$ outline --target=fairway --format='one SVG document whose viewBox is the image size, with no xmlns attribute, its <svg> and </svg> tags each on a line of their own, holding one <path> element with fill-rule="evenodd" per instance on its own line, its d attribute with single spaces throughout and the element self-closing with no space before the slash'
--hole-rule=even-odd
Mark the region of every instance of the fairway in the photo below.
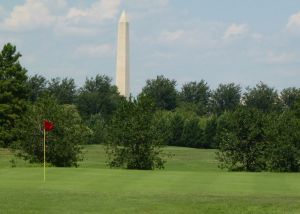
<svg viewBox="0 0 300 214">
<path fill-rule="evenodd" d="M 218 169 L 213 150 L 204 150 L 185 148 L 169 147 L 165 150 L 175 155 L 167 162 L 165 170 L 146 171 L 111 169 L 106 168 L 103 146 L 85 146 L 85 153 L 86 159 L 81 163 L 79 168 L 47 168 L 47 182 L 43 184 L 43 173 L 42 168 L 35 165 L 31 165 L 20 160 L 15 160 L 17 168 L 10 168 L 12 155 L 8 150 L 0 149 L 0 213 L 229 213 L 251 213 L 255 214 L 264 213 L 300 213 L 300 174 L 294 173 L 254 173 L 228 172 Z"/>
</svg>

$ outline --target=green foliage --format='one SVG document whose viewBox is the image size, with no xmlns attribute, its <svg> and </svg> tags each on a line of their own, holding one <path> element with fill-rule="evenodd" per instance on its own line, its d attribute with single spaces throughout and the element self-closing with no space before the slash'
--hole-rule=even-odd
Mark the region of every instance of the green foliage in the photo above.
<svg viewBox="0 0 300 214">
<path fill-rule="evenodd" d="M 203 131 L 200 126 L 199 123 L 199 119 L 197 118 L 193 118 L 191 119 L 187 119 L 184 124 L 183 130 L 182 132 L 181 141 L 184 146 L 195 148 L 199 148 L 203 147 L 204 141 L 203 135 Z"/>
<path fill-rule="evenodd" d="M 258 110 L 245 107 L 241 107 L 234 112 L 228 112 L 219 117 L 217 127 L 217 138 L 219 145 L 219 152 L 217 152 L 217 156 L 220 163 L 220 168 L 227 168 L 231 170 L 260 171 L 265 169 L 264 154 L 264 149 L 265 145 L 264 138 L 264 130 L 265 118 L 263 113 Z"/>
<path fill-rule="evenodd" d="M 252 108 L 256 108 L 264 112 L 269 112 L 273 111 L 280 110 L 280 104 L 277 92 L 274 88 L 271 88 L 267 85 L 261 82 L 262 83 L 257 84 L 256 87 L 252 88 L 247 88 L 247 92 L 244 94 L 243 98 L 245 105 Z"/>
<path fill-rule="evenodd" d="M 107 124 L 107 123 L 101 114 L 95 114 L 94 116 L 93 114 L 87 122 L 87 126 L 92 130 L 92 134 L 89 139 L 88 142 L 90 144 L 103 144 L 107 142 L 108 131 Z"/>
<path fill-rule="evenodd" d="M 28 82 L 29 92 L 29 100 L 32 102 L 36 102 L 38 98 L 40 98 L 46 94 L 47 86 L 47 82 L 46 78 L 40 75 L 34 75 L 29 78 L 27 84 Z"/>
<path fill-rule="evenodd" d="M 72 79 L 65 78 L 61 80 L 60 78 L 54 78 L 50 81 L 48 82 L 48 86 L 47 90 L 50 95 L 51 96 L 55 97 L 60 104 L 73 104 L 75 100 L 76 94 L 76 86 L 74 80 L 75 79 L 70 78 Z"/>
<path fill-rule="evenodd" d="M 46 145 L 46 161 L 56 166 L 62 167 L 69 166 L 78 166 L 77 162 L 81 160 L 81 145 L 86 143 L 91 131 L 84 125 L 74 105 L 61 105 L 57 103 L 53 97 L 46 97 L 37 101 L 34 105 L 30 106 L 22 124 L 20 124 L 19 129 L 22 130 L 22 141 L 17 146 L 20 151 L 20 156 L 29 161 L 41 163 L 43 162 L 43 129 L 42 125 L 44 118 L 54 122 L 56 128 L 52 131 L 47 133 Z"/>
<path fill-rule="evenodd" d="M 239 106 L 241 97 L 241 87 L 238 85 L 233 84 L 235 83 L 232 83 L 228 84 L 220 84 L 217 89 L 213 91 L 211 103 L 211 108 L 212 112 L 214 112 L 218 114 L 220 114 L 225 111 L 233 111 Z"/>
<path fill-rule="evenodd" d="M 151 100 L 141 95 L 138 100 L 130 101 L 123 101 L 120 105 L 114 116 L 113 116 L 109 131 L 109 140 L 107 147 L 108 163 L 110 167 L 124 167 L 128 169 L 139 169 L 150 170 L 156 168 L 163 168 L 165 161 L 162 157 L 162 149 L 163 143 L 162 138 L 153 123 L 153 118 L 155 111 L 155 106 Z"/>
<path fill-rule="evenodd" d="M 171 110 L 176 108 L 177 104 L 177 92 L 175 87 L 176 85 L 176 81 L 174 80 L 170 80 L 166 78 L 163 76 L 157 76 L 157 78 L 152 80 L 147 80 L 146 85 L 142 90 L 140 97 L 141 96 L 146 96 L 153 100 L 155 103 L 156 107 L 163 110 Z"/>
<path fill-rule="evenodd" d="M 181 137 L 183 132 L 184 124 L 184 119 L 180 113 L 177 112 L 172 114 L 171 115 L 169 123 L 170 133 L 171 133 L 170 137 L 168 141 L 168 145 L 177 146 L 182 146 L 182 139 Z"/>
<path fill-rule="evenodd" d="M 19 136 L 18 130 L 16 127 L 20 120 L 22 116 L 26 110 L 28 95 L 27 74 L 26 76 L 27 71 L 20 65 L 19 60 L 21 54 L 16 52 L 16 47 L 8 43 L 3 48 L 0 54 L 0 146 L 8 147 L 14 142 L 18 140 Z"/>
<path fill-rule="evenodd" d="M 77 106 L 80 113 L 84 119 L 89 119 L 92 115 L 96 114 L 100 114 L 106 119 L 111 117 L 121 99 L 116 87 L 111 85 L 111 81 L 110 77 L 97 75 L 95 78 L 86 79 L 85 84 L 79 91 L 77 102 Z"/>
<path fill-rule="evenodd" d="M 175 112 L 161 111 L 155 114 L 155 123 L 154 123 L 158 130 L 162 133 L 164 141 L 168 145 L 173 146 L 177 146 L 199 148 L 211 148 L 210 139 L 206 140 L 205 129 L 207 124 L 207 120 L 196 115 L 195 113 L 179 111 L 178 112 L 178 108 Z"/>
<path fill-rule="evenodd" d="M 217 121 L 218 117 L 215 115 L 213 115 L 207 119 L 204 129 L 204 143 L 203 148 L 218 148 L 218 141 L 216 140 L 217 128 Z"/>
<path fill-rule="evenodd" d="M 280 96 L 280 98 L 285 108 L 293 109 L 295 107 L 296 103 L 300 101 L 300 89 L 298 88 L 292 87 L 294 88 L 287 88 L 282 90 Z"/>
<path fill-rule="evenodd" d="M 180 93 L 180 99 L 182 103 L 183 101 L 183 106 L 186 102 L 186 105 L 191 106 L 195 105 L 195 112 L 200 115 L 207 113 L 208 109 L 209 99 L 210 101 L 211 92 L 207 83 L 203 80 L 199 81 L 201 82 L 192 82 L 184 84 Z"/>
<path fill-rule="evenodd" d="M 265 129 L 266 135 L 266 143 L 267 141 L 266 151 L 267 169 L 271 171 L 290 172 L 296 172 L 300 171 L 300 120 L 296 117 L 294 112 L 287 111 L 282 114 L 277 115 L 273 115 Z"/>
</svg>

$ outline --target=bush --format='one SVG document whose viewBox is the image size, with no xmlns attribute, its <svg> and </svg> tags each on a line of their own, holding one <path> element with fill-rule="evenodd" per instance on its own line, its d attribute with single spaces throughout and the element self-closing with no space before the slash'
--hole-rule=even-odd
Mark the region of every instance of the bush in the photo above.
<svg viewBox="0 0 300 214">
<path fill-rule="evenodd" d="M 219 150 L 217 153 L 217 157 L 220 162 L 220 168 L 227 168 L 231 170 L 260 171 L 265 169 L 265 153 L 264 130 L 263 128 L 266 123 L 265 118 L 263 113 L 258 110 L 245 107 L 241 107 L 234 112 L 227 112 L 222 115 L 218 120 L 217 129 L 217 139 L 219 146 Z"/>
<path fill-rule="evenodd" d="M 181 138 L 182 146 L 190 147 L 195 148 L 202 148 L 204 143 L 203 132 L 199 124 L 199 119 L 197 118 L 191 118 L 193 119 L 188 119 L 185 121 L 183 129 Z"/>
<path fill-rule="evenodd" d="M 37 101 L 34 105 L 30 106 L 23 122 L 19 128 L 22 132 L 23 139 L 17 144 L 17 148 L 20 149 L 19 155 L 31 162 L 36 162 L 43 163 L 43 130 L 42 123 L 44 119 L 47 119 L 54 122 L 56 128 L 52 131 L 47 133 L 46 148 L 46 161 L 52 165 L 61 167 L 72 166 L 78 166 L 78 161 L 82 160 L 82 149 L 81 145 L 86 143 L 87 139 L 91 132 L 83 123 L 79 114 L 73 105 L 59 105 L 51 96 Z"/>
<path fill-rule="evenodd" d="M 271 171 L 290 172 L 295 172 L 300 170 L 300 121 L 293 112 L 287 111 L 282 114 L 275 116 L 269 121 L 268 125 L 265 130 L 266 134 L 266 140 L 267 144 L 266 149 L 266 161 L 267 169 Z"/>
<path fill-rule="evenodd" d="M 99 113 L 91 116 L 89 120 L 87 121 L 87 125 L 92 131 L 92 133 L 89 138 L 88 143 L 89 144 L 105 144 L 103 143 L 107 142 L 107 134 L 108 136 L 107 129 L 107 123 L 100 113 Z"/>
<path fill-rule="evenodd" d="M 153 118 L 155 111 L 155 106 L 150 100 L 142 96 L 138 100 L 130 101 L 122 101 L 122 102 L 112 119 L 109 129 L 109 140 L 106 147 L 106 151 L 108 156 L 108 163 L 110 167 L 123 167 L 129 169 L 137 169 L 150 170 L 156 168 L 160 169 L 164 167 L 165 160 L 163 158 L 162 148 L 163 144 L 163 138 L 160 136 L 159 131 L 153 123 Z"/>
</svg>

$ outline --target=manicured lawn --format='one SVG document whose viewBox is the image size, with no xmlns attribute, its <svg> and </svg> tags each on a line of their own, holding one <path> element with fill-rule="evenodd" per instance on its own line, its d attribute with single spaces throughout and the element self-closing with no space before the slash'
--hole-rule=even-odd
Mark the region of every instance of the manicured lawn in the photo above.
<svg viewBox="0 0 300 214">
<path fill-rule="evenodd" d="M 165 170 L 145 171 L 108 169 L 105 165 L 104 149 L 100 146 L 87 146 L 86 151 L 86 159 L 79 168 L 47 168 L 47 183 L 42 183 L 42 168 L 31 165 L 20 160 L 16 160 L 17 168 L 11 168 L 9 160 L 12 158 L 12 154 L 6 150 L 0 149 L 0 213 L 140 213 L 228 213 L 232 214 L 243 213 L 279 213 L 300 213 L 300 174 L 292 173 L 288 174 L 280 173 L 246 173 L 228 172 L 218 169 L 213 150 L 202 150 L 172 147 L 166 149 L 175 155 L 168 163 Z"/>
</svg>

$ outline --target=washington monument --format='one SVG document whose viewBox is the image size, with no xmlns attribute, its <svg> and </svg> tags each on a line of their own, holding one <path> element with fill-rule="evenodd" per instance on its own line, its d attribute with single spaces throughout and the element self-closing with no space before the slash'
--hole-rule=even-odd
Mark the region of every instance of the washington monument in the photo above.
<svg viewBox="0 0 300 214">
<path fill-rule="evenodd" d="M 125 11 L 124 11 L 121 16 L 119 21 L 118 28 L 117 54 L 116 73 L 116 84 L 121 95 L 126 96 L 124 97 L 129 98 L 130 92 L 129 86 L 130 84 L 130 74 L 129 49 L 129 23 L 127 15 Z"/>
</svg>

